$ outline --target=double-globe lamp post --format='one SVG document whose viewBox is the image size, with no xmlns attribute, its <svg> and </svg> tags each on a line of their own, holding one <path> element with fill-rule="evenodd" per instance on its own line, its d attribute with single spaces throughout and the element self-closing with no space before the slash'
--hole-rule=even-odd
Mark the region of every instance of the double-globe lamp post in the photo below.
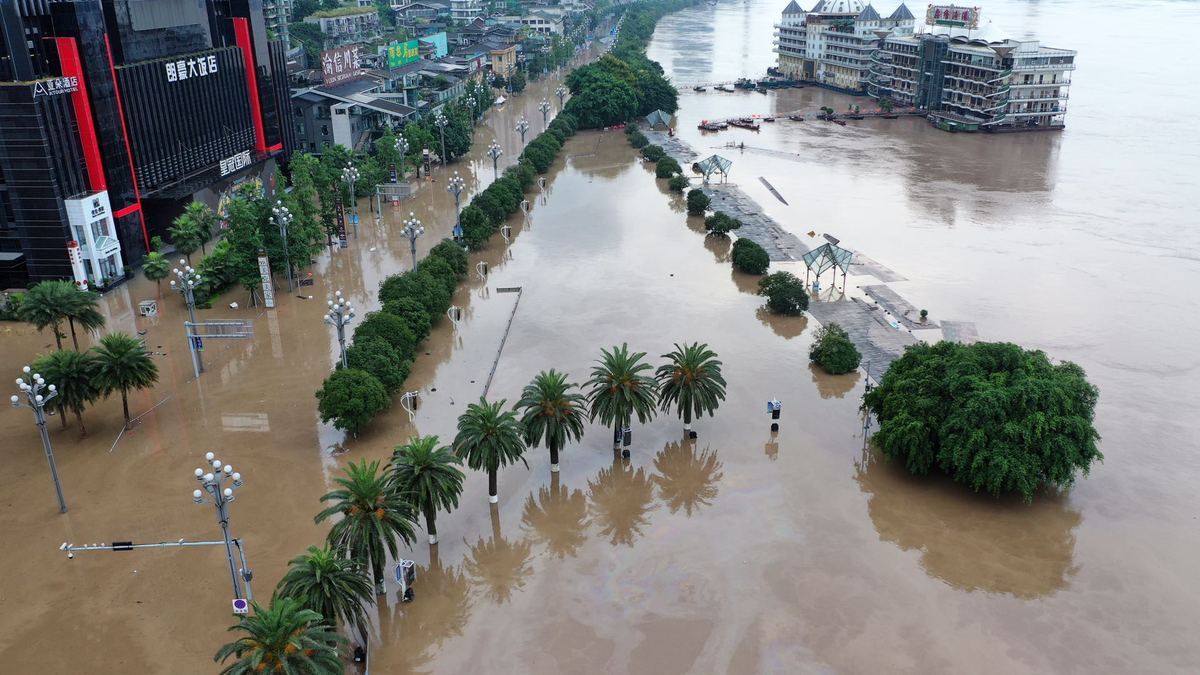
<svg viewBox="0 0 1200 675">
<path fill-rule="evenodd" d="M 199 505 L 208 500 L 215 506 L 219 524 L 222 529 L 235 599 L 243 599 L 243 596 L 239 582 L 239 571 L 234 559 L 231 537 L 229 531 L 229 517 L 228 504 L 235 500 L 234 491 L 243 486 L 240 473 L 234 471 L 231 465 L 222 463 L 211 451 L 205 454 L 206 462 L 211 463 L 211 471 L 206 472 L 204 468 L 194 469 L 195 479 L 201 483 L 201 489 L 194 490 L 192 494 L 194 503 Z M 241 571 L 241 577 L 246 583 L 246 599 L 252 599 L 250 589 L 251 571 L 244 566 Z M 227 487 L 223 481 L 230 480 Z"/>
<path fill-rule="evenodd" d="M 402 232 L 409 239 L 413 263 L 413 270 L 417 270 L 416 245 L 417 239 L 424 234 L 424 228 L 420 220 L 415 217 L 415 213 L 411 212 L 409 218 L 403 221 L 404 225 Z"/>
<path fill-rule="evenodd" d="M 272 209 L 272 215 L 270 219 L 278 228 L 283 245 L 287 275 L 289 286 L 289 291 L 294 290 L 292 268 L 290 262 L 290 250 L 288 234 L 288 229 L 294 218 L 289 209 L 283 205 L 282 201 L 277 200 L 276 204 Z"/>
<path fill-rule="evenodd" d="M 465 180 L 455 171 L 452 177 L 448 180 L 447 189 L 454 197 L 455 201 L 456 219 L 453 235 L 457 240 L 463 236 L 461 225 L 460 196 L 465 187 Z"/>
<path fill-rule="evenodd" d="M 493 141 L 488 147 L 487 154 L 493 160 L 494 176 L 494 180 L 498 180 L 498 158 L 503 155 L 503 150 L 497 142 Z"/>
<path fill-rule="evenodd" d="M 400 154 L 399 169 L 400 174 L 399 177 L 401 181 L 405 180 L 405 170 L 406 158 L 410 148 L 408 141 L 402 136 L 397 138 L 395 145 L 395 150 Z"/>
<path fill-rule="evenodd" d="M 560 111 L 561 113 L 564 103 L 564 99 L 568 92 L 566 88 L 562 86 L 558 86 L 554 93 L 558 98 L 560 102 Z"/>
<path fill-rule="evenodd" d="M 189 312 L 189 317 L 192 324 L 196 324 L 195 311 L 195 301 L 194 290 L 201 282 L 201 277 L 193 268 L 186 264 L 185 259 L 180 259 L 179 263 L 184 269 L 174 268 L 173 272 L 178 279 L 169 281 L 171 288 L 180 292 L 184 299 Z"/>
<path fill-rule="evenodd" d="M 17 378 L 15 381 L 19 389 L 26 398 L 28 403 L 22 404 L 20 395 L 11 395 L 11 404 L 14 408 L 27 407 L 32 410 L 40 433 L 43 446 L 50 469 L 60 508 L 60 513 L 66 513 L 68 509 L 63 492 L 46 424 L 45 405 L 58 394 L 56 385 L 46 383 L 39 373 L 32 373 L 29 365 L 22 368 L 25 377 L 32 377 L 32 382 L 26 382 L 24 378 Z"/>
<path fill-rule="evenodd" d="M 324 322 L 335 327 L 337 334 L 340 350 L 340 358 L 343 368 L 348 368 L 345 338 L 345 328 L 353 319 L 355 315 L 353 307 L 348 300 L 344 299 L 340 290 L 335 293 L 335 298 L 327 302 L 328 309 L 324 318 Z"/>
<path fill-rule="evenodd" d="M 447 163 L 445 142 L 445 128 L 449 123 L 448 119 L 442 113 L 438 113 L 433 123 L 438 127 L 440 133 L 441 147 L 441 162 L 444 167 Z"/>
<path fill-rule="evenodd" d="M 464 99 L 464 104 L 469 108 L 471 116 L 472 123 L 474 124 L 476 117 L 476 109 L 477 101 L 474 96 L 467 95 Z"/>
<path fill-rule="evenodd" d="M 552 105 L 547 99 L 543 98 L 542 102 L 539 104 L 538 108 L 541 112 L 543 116 L 544 130 L 548 128 L 548 112 L 552 109 Z"/>
<path fill-rule="evenodd" d="M 528 120 L 523 116 L 518 119 L 515 126 L 515 130 L 520 134 L 521 138 L 522 147 L 524 147 L 525 141 L 525 136 L 530 126 Z"/>
<path fill-rule="evenodd" d="M 356 167 L 348 166 L 343 169 L 342 176 L 343 180 L 348 184 L 350 201 L 352 206 L 352 211 L 354 215 L 352 221 L 354 233 L 354 237 L 358 239 L 358 207 L 355 186 L 360 174 Z"/>
</svg>

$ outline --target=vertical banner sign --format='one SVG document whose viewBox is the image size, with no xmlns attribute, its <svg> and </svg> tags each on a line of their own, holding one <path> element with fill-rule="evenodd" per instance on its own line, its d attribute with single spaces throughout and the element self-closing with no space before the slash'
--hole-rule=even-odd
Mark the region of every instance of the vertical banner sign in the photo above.
<svg viewBox="0 0 1200 675">
<path fill-rule="evenodd" d="M 398 182 L 398 175 L 397 168 L 395 164 L 390 164 L 390 182 L 394 184 Z"/>
<path fill-rule="evenodd" d="M 85 291 L 89 290 L 88 281 L 83 262 L 82 254 L 79 244 L 74 240 L 70 240 L 67 244 L 68 253 L 76 286 L 81 290 Z"/>
<path fill-rule="evenodd" d="M 337 214 L 337 220 L 339 243 L 340 248 L 347 248 L 348 244 L 344 208 L 339 199 L 336 212 Z"/>
<path fill-rule="evenodd" d="M 258 262 L 261 276 L 264 301 L 267 308 L 275 308 L 275 296 L 268 256 L 261 250 L 258 257 Z"/>
</svg>

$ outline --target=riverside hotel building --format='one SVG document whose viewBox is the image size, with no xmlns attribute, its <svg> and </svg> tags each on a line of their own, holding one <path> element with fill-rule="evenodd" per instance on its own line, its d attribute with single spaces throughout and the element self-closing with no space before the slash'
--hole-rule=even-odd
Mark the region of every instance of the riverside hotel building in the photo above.
<svg viewBox="0 0 1200 675">
<path fill-rule="evenodd" d="M 48 279 L 72 279 L 82 287 L 105 287 L 122 281 L 145 256 L 155 235 L 166 239 L 171 222 L 193 198 L 217 208 L 222 198 L 243 181 L 258 181 L 268 193 L 274 189 L 275 164 L 291 145 L 283 115 L 288 97 L 284 45 L 268 38 L 261 0 L 0 0 L 0 290 Z"/>
</svg>

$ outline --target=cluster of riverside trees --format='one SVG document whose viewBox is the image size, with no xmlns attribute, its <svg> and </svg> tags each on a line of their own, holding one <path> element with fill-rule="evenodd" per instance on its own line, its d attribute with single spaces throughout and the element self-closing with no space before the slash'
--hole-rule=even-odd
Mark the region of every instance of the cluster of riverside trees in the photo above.
<svg viewBox="0 0 1200 675">
<path fill-rule="evenodd" d="M 461 465 L 488 473 L 489 502 L 498 502 L 497 477 L 501 468 L 524 460 L 528 447 L 546 446 L 552 472 L 558 472 L 560 451 L 570 442 L 581 440 L 587 420 L 598 420 L 614 429 L 614 453 L 633 418 L 645 424 L 659 411 L 672 411 L 683 419 L 685 432 L 695 418 L 713 414 L 725 397 L 726 385 L 717 355 L 703 343 L 676 345 L 656 370 L 646 361 L 644 352 L 631 352 L 627 345 L 605 349 L 583 386 L 569 381 L 564 373 L 552 369 L 537 373 L 510 410 L 506 400 L 473 402 L 458 419 L 456 436 L 448 446 L 436 436 L 412 437 L 408 443 L 395 448 L 387 466 L 376 460 L 351 463 L 335 481 L 338 487 L 320 498 L 327 506 L 314 517 L 317 522 L 333 521 L 324 547 L 311 547 L 291 562 L 268 607 L 258 605 L 233 628 L 246 634 L 217 651 L 217 662 L 235 658 L 226 673 L 277 672 L 340 673 L 337 625 L 366 636 L 368 610 L 382 586 L 386 560 L 398 557 L 401 544 L 412 546 L 422 518 L 431 545 L 437 543 L 436 514 L 457 508 L 465 479 Z"/>
<path fill-rule="evenodd" d="M 52 329 L 58 350 L 36 358 L 24 380 L 32 382 L 34 375 L 39 375 L 57 391 L 51 405 L 58 411 L 64 430 L 67 425 L 67 412 L 73 413 L 82 435 L 86 435 L 82 414 L 87 407 L 98 400 L 117 393 L 121 396 L 125 425 L 131 421 L 128 402 L 128 392 L 153 387 L 158 380 L 158 370 L 143 341 L 124 333 L 116 332 L 106 334 L 90 349 L 81 351 L 77 332 L 94 333 L 104 328 L 105 320 L 98 307 L 99 294 L 81 290 L 72 282 L 63 280 L 50 280 L 37 283 L 21 296 L 20 305 L 14 309 L 15 317 L 33 325 L 39 330 Z M 63 349 L 64 322 L 69 328 L 73 349 Z"/>
</svg>

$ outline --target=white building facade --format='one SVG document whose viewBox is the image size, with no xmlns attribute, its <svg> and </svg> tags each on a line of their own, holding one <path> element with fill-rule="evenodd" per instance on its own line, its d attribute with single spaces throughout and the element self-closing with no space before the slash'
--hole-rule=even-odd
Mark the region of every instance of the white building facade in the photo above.
<svg viewBox="0 0 1200 675">
<path fill-rule="evenodd" d="M 451 0 L 450 5 L 451 17 L 455 23 L 464 24 L 471 22 L 476 18 L 480 18 L 484 16 L 484 9 L 482 0 Z"/>
<path fill-rule="evenodd" d="M 916 22 L 914 16 L 903 3 L 886 17 L 860 0 L 821 0 L 808 12 L 792 0 L 783 11 L 781 21 L 775 27 L 775 50 L 778 55 L 778 68 L 786 78 L 811 81 L 853 93 L 865 92 L 871 64 L 871 54 L 877 49 L 880 34 L 912 35 Z"/>
</svg>

